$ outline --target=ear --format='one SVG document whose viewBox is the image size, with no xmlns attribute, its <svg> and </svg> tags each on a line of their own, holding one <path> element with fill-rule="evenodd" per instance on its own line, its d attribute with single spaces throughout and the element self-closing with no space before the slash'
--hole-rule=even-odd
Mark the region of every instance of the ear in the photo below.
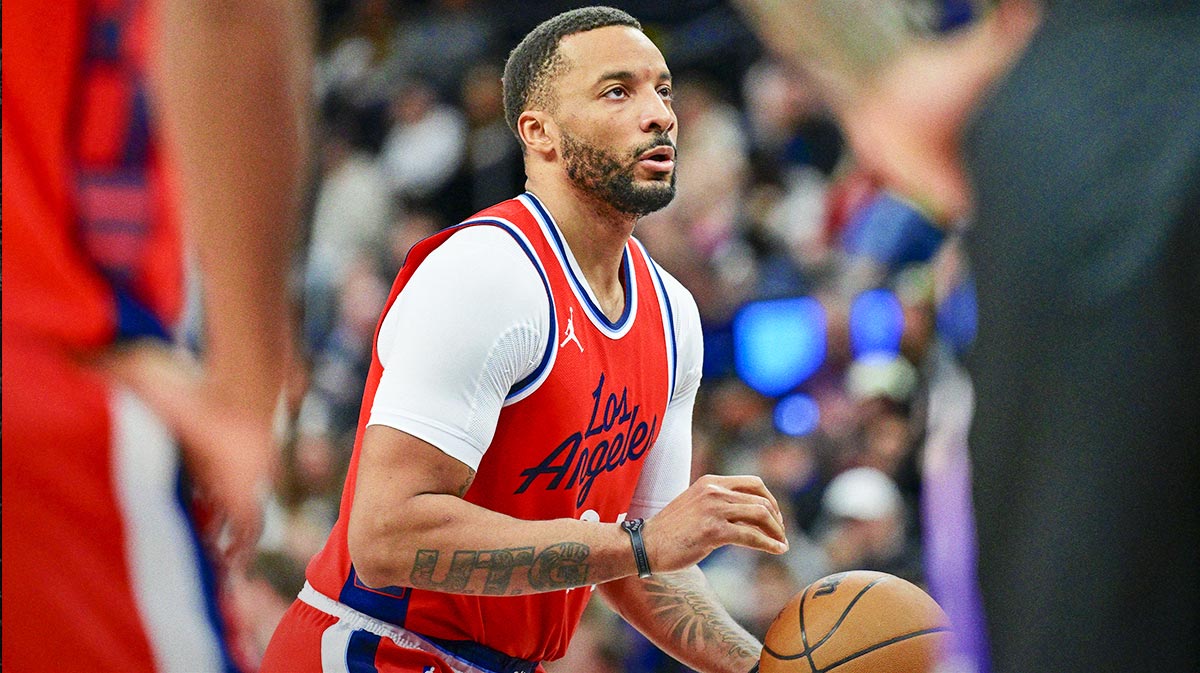
<svg viewBox="0 0 1200 673">
<path fill-rule="evenodd" d="M 522 112 L 517 121 L 517 131 L 527 151 L 542 155 L 549 155 L 555 152 L 559 143 L 559 130 L 551 117 L 542 110 L 527 110 Z"/>
</svg>

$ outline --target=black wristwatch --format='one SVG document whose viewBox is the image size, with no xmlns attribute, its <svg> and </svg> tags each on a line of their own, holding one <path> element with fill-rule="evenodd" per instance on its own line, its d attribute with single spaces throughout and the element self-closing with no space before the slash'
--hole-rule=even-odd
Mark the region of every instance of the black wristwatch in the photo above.
<svg viewBox="0 0 1200 673">
<path fill-rule="evenodd" d="M 644 524 L 644 519 L 640 518 L 623 521 L 621 524 L 622 528 L 629 534 L 639 577 L 644 578 L 650 577 L 652 573 L 650 566 L 641 531 Z"/>
</svg>

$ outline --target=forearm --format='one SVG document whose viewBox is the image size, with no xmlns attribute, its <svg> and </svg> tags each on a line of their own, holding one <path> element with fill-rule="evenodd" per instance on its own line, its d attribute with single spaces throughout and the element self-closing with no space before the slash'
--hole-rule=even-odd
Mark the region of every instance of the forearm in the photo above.
<svg viewBox="0 0 1200 673">
<path fill-rule="evenodd" d="M 464 499 L 475 476 L 472 467 L 409 433 L 383 425 L 369 425 L 363 433 L 347 534 L 350 555 L 360 578 L 370 586 L 405 586 L 462 594 L 510 595 L 559 590 L 604 583 L 638 574 L 631 539 L 621 525 L 571 519 L 523 520 L 481 507 Z M 693 566 L 715 548 L 729 543 L 778 554 L 787 549 L 778 506 L 757 477 L 702 477 L 648 521 L 642 530 L 650 567 L 664 573 Z"/>
<path fill-rule="evenodd" d="M 403 503 L 403 510 L 388 516 L 376 516 L 357 501 L 350 520 L 350 552 L 359 576 L 370 586 L 404 586 L 458 594 L 493 595 L 514 595 L 562 590 L 590 585 L 636 574 L 636 566 L 627 534 L 617 525 L 566 519 L 531 521 L 518 519 L 483 508 L 450 494 L 427 493 L 414 496 Z"/>
<path fill-rule="evenodd" d="M 284 372 L 288 316 L 286 287 L 300 208 L 301 190 L 309 145 L 308 97 L 310 72 L 307 3 L 282 0 L 237 3 L 188 0 L 169 0 L 163 3 L 155 73 L 169 157 L 181 184 L 183 222 L 196 253 L 201 270 L 205 318 L 205 378 L 234 406 L 259 416 L 271 413 Z"/>
<path fill-rule="evenodd" d="M 762 645 L 733 620 L 710 587 L 700 569 L 694 566 L 674 573 L 657 574 L 647 579 L 629 578 L 602 585 L 599 589 L 612 608 L 665 652 L 695 670 L 705 673 L 747 673 L 758 661 Z"/>
</svg>

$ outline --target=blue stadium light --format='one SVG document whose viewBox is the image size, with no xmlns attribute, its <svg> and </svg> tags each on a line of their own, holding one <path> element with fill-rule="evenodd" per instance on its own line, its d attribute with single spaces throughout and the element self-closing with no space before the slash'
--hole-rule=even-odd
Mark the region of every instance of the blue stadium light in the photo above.
<svg viewBox="0 0 1200 673">
<path fill-rule="evenodd" d="M 894 293 L 885 289 L 875 289 L 860 293 L 851 304 L 849 316 L 849 334 L 852 352 L 855 357 L 878 352 L 898 354 L 904 325 L 904 319 L 902 305 Z"/>
<path fill-rule="evenodd" d="M 747 385 L 764 395 L 776 396 L 786 393 L 802 383 L 820 368 L 824 361 L 826 350 L 826 318 L 824 310 L 818 301 L 810 297 L 795 298 L 752 302 L 743 307 L 733 319 L 734 355 L 735 367 L 738 374 Z"/>
<path fill-rule="evenodd" d="M 820 416 L 817 402 L 808 395 L 797 393 L 783 398 L 777 404 L 774 411 L 774 423 L 777 430 L 784 434 L 792 436 L 802 436 L 810 434 L 817 428 Z"/>
</svg>

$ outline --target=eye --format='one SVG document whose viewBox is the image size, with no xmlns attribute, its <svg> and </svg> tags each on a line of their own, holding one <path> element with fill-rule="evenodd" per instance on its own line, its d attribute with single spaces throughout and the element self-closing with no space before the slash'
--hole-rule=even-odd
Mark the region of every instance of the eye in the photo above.
<svg viewBox="0 0 1200 673">
<path fill-rule="evenodd" d="M 628 91 L 622 86 L 617 86 L 605 91 L 602 95 L 602 97 L 612 99 L 622 99 L 628 97 Z"/>
<path fill-rule="evenodd" d="M 665 85 L 658 88 L 658 92 L 660 96 L 665 100 L 673 100 L 673 93 L 671 87 Z"/>
</svg>

